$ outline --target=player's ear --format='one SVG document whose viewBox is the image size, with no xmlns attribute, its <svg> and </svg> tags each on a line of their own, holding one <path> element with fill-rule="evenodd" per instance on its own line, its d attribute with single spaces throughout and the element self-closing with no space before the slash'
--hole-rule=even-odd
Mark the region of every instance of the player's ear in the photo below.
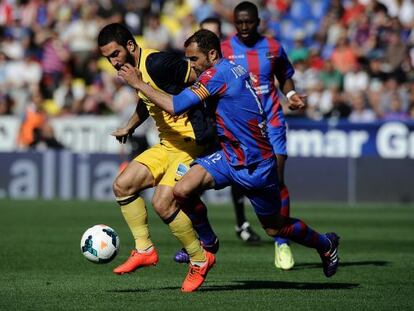
<svg viewBox="0 0 414 311">
<path fill-rule="evenodd" d="M 127 48 L 130 53 L 133 53 L 134 52 L 136 47 L 133 41 L 131 40 L 130 39 L 127 43 Z"/>
<path fill-rule="evenodd" d="M 209 61 L 214 61 L 218 59 L 219 57 L 219 55 L 217 51 L 218 50 L 212 49 L 208 52 Z"/>
</svg>

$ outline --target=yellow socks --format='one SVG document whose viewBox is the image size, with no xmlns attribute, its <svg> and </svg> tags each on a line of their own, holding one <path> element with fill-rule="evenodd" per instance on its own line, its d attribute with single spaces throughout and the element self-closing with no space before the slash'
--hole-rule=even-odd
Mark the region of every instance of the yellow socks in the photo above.
<svg viewBox="0 0 414 311">
<path fill-rule="evenodd" d="M 145 203 L 143 199 L 137 195 L 121 198 L 116 199 L 121 208 L 121 211 L 132 233 L 135 240 L 135 246 L 138 251 L 143 251 L 149 249 L 153 244 L 150 238 L 148 227 L 148 217 L 146 208 Z"/>
<path fill-rule="evenodd" d="M 206 260 L 205 254 L 203 249 L 201 246 L 199 241 L 196 236 L 194 229 L 193 229 L 191 221 L 185 213 L 178 209 L 169 219 L 164 221 L 169 225 L 170 229 L 173 234 L 182 244 L 186 250 L 190 257 L 191 262 L 205 262 Z"/>
<path fill-rule="evenodd" d="M 121 208 L 122 213 L 132 233 L 135 240 L 135 246 L 138 251 L 144 251 L 149 249 L 153 244 L 150 238 L 148 226 L 148 216 L 144 200 L 140 197 L 136 195 L 122 198 L 117 198 L 117 201 Z M 205 254 L 192 226 L 192 222 L 185 213 L 178 209 L 169 219 L 164 221 L 168 224 L 172 233 L 182 244 L 188 253 L 192 262 L 205 262 L 206 260 Z"/>
</svg>

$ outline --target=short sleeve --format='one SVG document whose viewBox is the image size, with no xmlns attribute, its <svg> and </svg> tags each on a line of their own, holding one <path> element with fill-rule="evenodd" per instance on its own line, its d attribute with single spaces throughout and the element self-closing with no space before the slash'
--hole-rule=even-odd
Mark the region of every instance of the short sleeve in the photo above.
<svg viewBox="0 0 414 311">
<path fill-rule="evenodd" d="M 216 67 L 207 70 L 200 76 L 198 89 L 205 91 L 208 95 L 209 96 L 219 95 L 223 94 L 226 89 L 226 82 L 222 74 L 218 71 Z M 203 100 L 207 99 L 204 97 L 205 98 L 200 98 Z"/>
<path fill-rule="evenodd" d="M 173 97 L 173 101 L 174 109 L 175 114 L 179 114 L 187 110 L 191 107 L 201 103 L 211 96 L 219 95 L 223 94 L 227 87 L 224 79 L 218 70 L 214 67 L 203 72 L 196 83 L 187 88 L 182 92 L 178 95 Z"/>
<path fill-rule="evenodd" d="M 275 70 L 274 74 L 275 74 L 279 82 L 281 81 L 285 81 L 291 78 L 294 74 L 294 68 L 290 62 L 286 53 L 283 47 L 280 47 L 280 55 L 277 57 L 275 66 Z"/>
<path fill-rule="evenodd" d="M 173 102 L 174 114 L 179 115 L 190 109 L 192 107 L 197 105 L 201 103 L 202 101 L 198 95 L 190 89 L 192 88 L 190 87 L 185 89 L 179 94 L 173 96 Z"/>
</svg>

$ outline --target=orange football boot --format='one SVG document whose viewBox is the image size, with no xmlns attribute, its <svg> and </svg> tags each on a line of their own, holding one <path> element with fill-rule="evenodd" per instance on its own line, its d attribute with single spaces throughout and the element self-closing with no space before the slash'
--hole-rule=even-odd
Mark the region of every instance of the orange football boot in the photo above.
<svg viewBox="0 0 414 311">
<path fill-rule="evenodd" d="M 158 255 L 154 247 L 151 252 L 145 253 L 139 253 L 138 251 L 134 249 L 131 253 L 130 257 L 128 258 L 126 262 L 117 267 L 113 270 L 114 273 L 122 275 L 123 274 L 132 272 L 141 267 L 144 267 L 153 265 L 155 266 L 158 262 Z"/>
<path fill-rule="evenodd" d="M 207 262 L 202 266 L 197 266 L 190 263 L 189 266 L 189 271 L 182 285 L 181 292 L 192 292 L 197 290 L 201 286 L 205 279 L 210 269 L 214 266 L 215 262 L 215 257 L 212 253 L 205 251 Z"/>
</svg>

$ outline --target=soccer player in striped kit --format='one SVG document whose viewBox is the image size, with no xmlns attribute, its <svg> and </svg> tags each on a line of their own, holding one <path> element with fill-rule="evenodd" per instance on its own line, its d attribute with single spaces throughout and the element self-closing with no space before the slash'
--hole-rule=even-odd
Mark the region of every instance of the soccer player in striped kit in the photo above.
<svg viewBox="0 0 414 311">
<path fill-rule="evenodd" d="M 241 191 L 239 187 L 235 186 L 231 186 L 231 193 L 236 219 L 236 227 L 235 225 L 236 234 L 241 240 L 248 244 L 252 244 L 254 245 L 260 243 L 261 239 L 259 235 L 255 232 L 250 224 L 247 219 L 245 212 L 244 200 L 244 196 Z M 210 17 L 203 20 L 200 24 L 200 28 L 209 30 L 216 34 L 219 37 L 220 41 L 223 37 L 221 30 L 221 22 L 219 18 L 214 17 Z M 179 260 L 185 258 L 182 256 L 176 256 L 175 259 L 179 262 Z"/>
<path fill-rule="evenodd" d="M 250 74 L 254 88 L 263 105 L 266 116 L 269 139 L 277 159 L 277 163 L 281 201 L 281 215 L 289 216 L 290 202 L 288 189 L 285 184 L 284 175 L 285 162 L 287 158 L 286 143 L 286 126 L 278 91 L 275 82 L 275 77 L 282 93 L 286 95 L 291 109 L 298 109 L 306 106 L 301 97 L 295 92 L 292 78 L 294 70 L 282 46 L 273 38 L 263 36 L 259 34 L 258 29 L 260 21 L 257 6 L 251 2 L 245 1 L 237 5 L 234 10 L 234 23 L 237 33 L 221 43 L 221 47 L 224 57 L 246 69 Z M 275 236 L 275 267 L 286 270 L 293 268 L 294 262 L 288 240 L 279 236 Z M 236 190 L 242 198 L 244 193 Z"/>
</svg>

